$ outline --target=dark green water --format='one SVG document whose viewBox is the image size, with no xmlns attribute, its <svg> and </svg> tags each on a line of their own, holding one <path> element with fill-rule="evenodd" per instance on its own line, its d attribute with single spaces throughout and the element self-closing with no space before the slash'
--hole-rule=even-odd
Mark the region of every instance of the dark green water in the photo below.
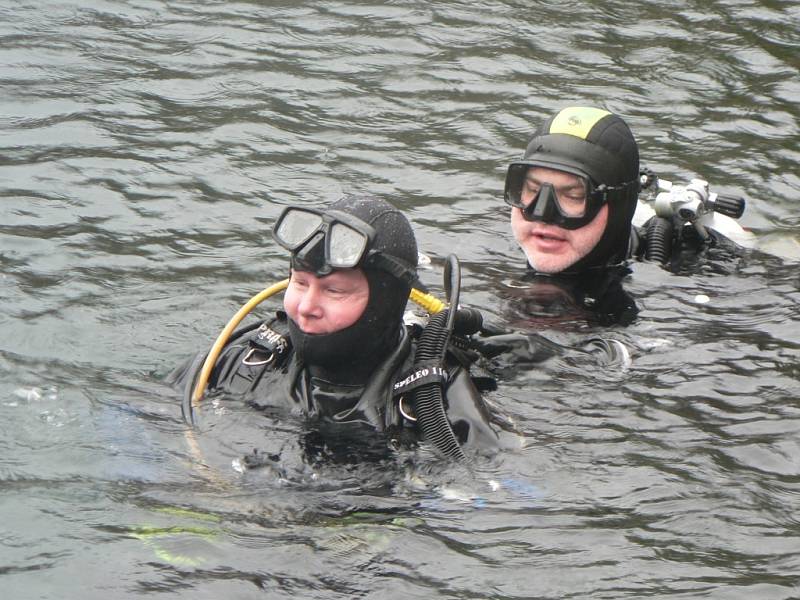
<svg viewBox="0 0 800 600">
<path fill-rule="evenodd" d="M 0 588 L 3 598 L 553 598 L 800 598 L 800 282 L 799 275 L 800 8 L 795 2 L 771 0 L 604 2 L 291 2 L 164 0 L 20 3 L 0 0 Z M 536 121 L 566 104 L 598 104 L 625 116 L 639 139 L 643 162 L 667 179 L 707 178 L 717 191 L 744 194 L 750 202 L 742 223 L 754 232 L 761 249 L 739 259 L 672 275 L 651 264 L 637 264 L 626 287 L 642 310 L 635 325 L 603 331 L 634 351 L 631 368 L 609 372 L 560 359 L 511 375 L 492 398 L 523 432 L 527 446 L 481 466 L 475 482 L 439 473 L 427 487 L 369 463 L 303 470 L 300 425 L 267 421 L 235 407 L 217 406 L 203 431 L 192 437 L 181 422 L 178 397 L 160 378 L 187 355 L 208 345 L 244 300 L 285 274 L 285 255 L 270 242 L 269 227 L 283 204 L 337 199 L 342 192 L 375 192 L 405 209 L 433 266 L 422 278 L 440 293 L 443 259 L 456 250 L 464 267 L 462 299 L 499 320 L 507 319 L 509 286 L 523 267 L 500 196 L 505 163 L 520 155 Z M 293 481 L 284 484 L 265 472 L 237 473 L 230 462 L 250 449 L 283 443 Z M 525 325 L 567 343 L 597 332 L 543 320 Z"/>
</svg>

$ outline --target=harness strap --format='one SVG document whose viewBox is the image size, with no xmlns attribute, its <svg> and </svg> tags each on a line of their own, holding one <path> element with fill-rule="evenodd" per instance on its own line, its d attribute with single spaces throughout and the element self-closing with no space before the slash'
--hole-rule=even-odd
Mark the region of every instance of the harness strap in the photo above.
<svg viewBox="0 0 800 600">
<path fill-rule="evenodd" d="M 393 396 L 398 396 L 409 392 L 421 386 L 431 383 L 439 383 L 443 386 L 449 378 L 449 373 L 440 363 L 435 364 L 417 364 L 398 379 L 394 384 L 392 390 Z"/>
<path fill-rule="evenodd" d="M 249 340 L 249 344 L 250 348 L 242 359 L 242 364 L 249 366 L 262 366 L 272 364 L 279 366 L 285 359 L 290 354 L 291 344 L 289 339 L 280 333 L 271 328 L 268 324 L 262 323 L 257 331 L 255 336 Z"/>
</svg>

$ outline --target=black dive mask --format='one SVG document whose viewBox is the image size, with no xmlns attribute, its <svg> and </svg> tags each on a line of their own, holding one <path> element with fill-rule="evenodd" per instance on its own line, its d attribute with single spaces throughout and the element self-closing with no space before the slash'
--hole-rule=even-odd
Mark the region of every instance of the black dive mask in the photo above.
<svg viewBox="0 0 800 600">
<path fill-rule="evenodd" d="M 567 185 L 556 188 L 551 182 L 540 182 L 528 177 L 528 173 L 533 165 L 526 163 L 511 163 L 506 176 L 504 199 L 510 206 L 521 209 L 524 218 L 529 221 L 540 221 L 544 223 L 551 224 L 570 230 L 578 229 L 590 223 L 597 215 L 603 205 L 620 193 L 624 193 L 627 187 L 639 181 L 629 182 L 618 186 L 610 187 L 605 185 L 595 186 L 590 178 L 581 173 L 565 171 L 578 177 Z M 527 205 L 523 200 L 523 195 L 534 195 Z"/>
<path fill-rule="evenodd" d="M 388 272 L 410 286 L 416 279 L 415 271 L 399 259 L 369 248 L 376 237 L 375 229 L 367 223 L 356 217 L 342 211 L 329 209 L 323 212 L 308 208 L 287 207 L 279 217 L 273 229 L 273 238 L 282 246 L 292 253 L 292 267 L 298 270 L 311 272 L 320 277 L 330 274 L 333 270 L 360 267 L 372 267 Z"/>
</svg>

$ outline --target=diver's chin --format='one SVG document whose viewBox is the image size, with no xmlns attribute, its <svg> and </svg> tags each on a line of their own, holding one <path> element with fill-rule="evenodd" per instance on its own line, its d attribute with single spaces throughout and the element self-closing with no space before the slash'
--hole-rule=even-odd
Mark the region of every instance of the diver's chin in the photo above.
<svg viewBox="0 0 800 600">
<path fill-rule="evenodd" d="M 555 275 L 564 271 L 576 263 L 578 259 L 571 260 L 567 257 L 539 253 L 535 253 L 527 249 L 523 248 L 524 253 L 532 269 L 538 273 L 549 275 Z"/>
</svg>

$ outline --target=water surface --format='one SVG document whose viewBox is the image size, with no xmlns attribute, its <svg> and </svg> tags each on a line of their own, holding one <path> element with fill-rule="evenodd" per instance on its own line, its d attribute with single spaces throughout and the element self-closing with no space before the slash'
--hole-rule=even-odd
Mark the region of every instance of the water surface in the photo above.
<svg viewBox="0 0 800 600">
<path fill-rule="evenodd" d="M 0 419 L 0 584 L 7 598 L 250 597 L 351 598 L 795 598 L 800 596 L 800 378 L 798 164 L 800 8 L 789 1 L 659 2 L 273 2 L 136 1 L 16 3 L 0 0 Z M 456 248 L 463 266 L 463 298 L 500 323 L 513 318 L 513 286 L 522 268 L 500 196 L 505 165 L 520 154 L 536 122 L 569 103 L 599 105 L 622 114 L 637 134 L 644 163 L 669 180 L 705 177 L 716 191 L 748 197 L 743 224 L 755 232 L 760 248 L 734 260 L 705 260 L 677 274 L 640 262 L 626 286 L 642 310 L 634 325 L 596 330 L 584 324 L 531 320 L 526 326 L 567 344 L 598 333 L 624 341 L 634 353 L 631 368 L 606 370 L 565 358 L 511 373 L 491 398 L 522 432 L 526 446 L 478 466 L 474 479 L 449 471 L 411 480 L 394 464 L 329 464 L 310 470 L 301 458 L 309 446 L 302 424 L 258 418 L 236 406 L 209 407 L 203 428 L 192 434 L 181 422 L 178 398 L 162 377 L 189 354 L 207 346 L 244 300 L 286 274 L 286 258 L 268 237 L 271 223 L 284 204 L 337 199 L 342 193 L 369 192 L 391 200 L 407 213 L 432 264 L 422 279 L 440 294 L 443 259 Z M 289 483 L 268 469 L 240 474 L 231 463 L 255 447 L 283 454 Z"/>
</svg>

